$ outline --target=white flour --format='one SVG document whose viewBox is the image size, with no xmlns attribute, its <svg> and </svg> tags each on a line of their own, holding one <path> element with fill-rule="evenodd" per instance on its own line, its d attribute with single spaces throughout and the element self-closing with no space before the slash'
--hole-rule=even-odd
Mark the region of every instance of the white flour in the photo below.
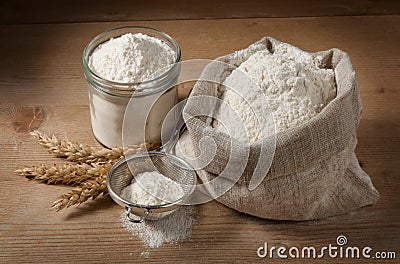
<svg viewBox="0 0 400 264">
<path fill-rule="evenodd" d="M 173 154 L 189 162 L 191 159 L 195 159 L 196 157 L 192 150 L 193 149 L 191 140 L 187 128 L 180 137 L 173 149 Z"/>
<path fill-rule="evenodd" d="M 147 221 L 140 223 L 133 223 L 127 220 L 125 211 L 121 214 L 120 218 L 123 226 L 135 236 L 140 238 L 145 246 L 149 248 L 157 248 L 166 243 L 178 242 L 187 239 L 191 234 L 193 226 L 196 222 L 195 216 L 195 210 L 193 206 L 184 206 L 173 213 L 157 221 Z M 145 257 L 149 255 L 148 253 L 142 251 L 142 256 Z"/>
<path fill-rule="evenodd" d="M 184 196 L 184 192 L 181 186 L 176 182 L 168 178 L 156 171 L 152 171 L 148 172 L 144 172 L 136 175 L 131 184 L 124 188 L 121 193 L 122 197 L 134 203 L 144 205 L 159 205 L 167 203 L 176 201 Z"/>
<path fill-rule="evenodd" d="M 89 62 L 90 68 L 102 78 L 113 81 L 127 83 L 134 83 L 147 80 L 153 76 L 157 71 L 174 63 L 175 57 L 175 52 L 165 43 L 159 39 L 140 33 L 133 34 L 129 33 L 116 38 L 113 38 L 97 47 L 90 57 Z M 161 71 L 156 74 L 161 76 Z"/>
<path fill-rule="evenodd" d="M 238 129 L 240 124 L 233 119 L 232 114 L 225 106 L 221 106 L 215 113 L 215 118 L 219 120 L 214 122 L 213 126 L 220 131 L 228 131 L 232 137 L 245 142 L 255 142 L 271 134 L 293 127 L 299 126 L 319 113 L 336 95 L 336 90 L 334 70 L 321 68 L 321 59 L 288 44 L 279 44 L 274 47 L 274 52 L 270 53 L 267 49 L 254 53 L 226 78 L 224 85 L 235 88 L 242 96 L 237 95 L 233 90 L 228 88 L 222 91 L 221 99 L 227 103 L 238 115 L 245 129 Z M 257 121 L 257 113 L 262 113 L 267 116 L 268 109 L 274 118 L 268 118 Z M 256 87 L 250 80 L 254 81 L 259 88 L 256 90 L 249 90 L 248 86 Z M 242 78 L 245 72 L 251 79 Z M 248 102 L 244 101 L 243 96 Z M 250 103 L 254 110 L 250 107 Z"/>
</svg>

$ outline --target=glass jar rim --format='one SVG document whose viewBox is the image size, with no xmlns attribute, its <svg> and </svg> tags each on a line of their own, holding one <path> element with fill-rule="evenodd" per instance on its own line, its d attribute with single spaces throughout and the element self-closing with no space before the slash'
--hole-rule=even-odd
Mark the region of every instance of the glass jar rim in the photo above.
<svg viewBox="0 0 400 264">
<path fill-rule="evenodd" d="M 179 46 L 175 39 L 166 33 L 157 29 L 149 27 L 143 26 L 124 26 L 122 27 L 112 28 L 97 35 L 87 44 L 84 50 L 82 57 L 82 61 L 84 70 L 88 72 L 90 76 L 91 76 L 97 80 L 102 82 L 110 86 L 118 86 L 120 90 L 125 90 L 130 91 L 135 90 L 130 87 L 139 87 L 140 85 L 144 85 L 149 84 L 162 79 L 169 75 L 174 70 L 176 65 L 180 62 L 181 56 L 181 51 Z M 161 35 L 171 42 L 175 49 L 176 57 L 174 62 L 168 70 L 154 78 L 140 82 L 118 82 L 106 79 L 102 77 L 97 74 L 89 67 L 88 62 L 90 54 L 89 53 L 92 49 L 97 47 L 98 45 L 95 46 L 95 43 L 100 39 L 110 33 L 119 30 L 123 30 L 125 29 L 143 29 L 151 31 Z"/>
</svg>

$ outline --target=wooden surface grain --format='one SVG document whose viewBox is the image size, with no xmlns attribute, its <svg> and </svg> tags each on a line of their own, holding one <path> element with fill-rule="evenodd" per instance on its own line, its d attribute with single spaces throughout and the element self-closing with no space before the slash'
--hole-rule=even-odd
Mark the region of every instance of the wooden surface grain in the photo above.
<svg viewBox="0 0 400 264">
<path fill-rule="evenodd" d="M 400 232 L 399 198 L 400 120 L 399 94 L 400 68 L 400 15 L 373 16 L 316 17 L 308 18 L 261 18 L 180 20 L 117 22 L 5 25 L 0 25 L 0 132 L 0 263 L 54 263 L 59 262 L 80 263 L 160 263 L 282 263 L 286 260 L 257 258 L 256 250 L 266 242 L 275 246 L 311 246 L 320 247 L 335 243 L 337 235 L 345 234 L 351 246 L 370 246 L 376 251 L 396 251 L 399 256 Z M 155 249 L 146 249 L 139 240 L 122 227 L 119 219 L 122 209 L 107 196 L 86 204 L 57 213 L 49 210 L 51 203 L 70 188 L 61 186 L 46 186 L 15 175 L 13 170 L 29 165 L 58 162 L 32 139 L 28 131 L 35 128 L 93 146 L 98 146 L 91 133 L 87 88 L 81 69 L 81 55 L 85 45 L 95 35 L 109 28 L 131 24 L 151 26 L 168 32 L 179 42 L 183 52 L 183 59 L 203 58 L 210 59 L 245 47 L 266 35 L 291 43 L 307 51 L 317 51 L 336 47 L 349 52 L 358 78 L 364 110 L 358 133 L 357 156 L 382 196 L 376 204 L 347 214 L 318 221 L 295 222 L 264 220 L 239 213 L 215 202 L 197 206 L 196 216 L 198 221 L 189 240 Z M 397 263 L 392 260 L 325 259 L 316 263 Z M 149 258 L 140 257 L 143 251 L 149 251 Z M 181 89 L 181 97 L 188 93 L 188 87 Z M 295 262 L 310 263 L 309 258 Z"/>
</svg>

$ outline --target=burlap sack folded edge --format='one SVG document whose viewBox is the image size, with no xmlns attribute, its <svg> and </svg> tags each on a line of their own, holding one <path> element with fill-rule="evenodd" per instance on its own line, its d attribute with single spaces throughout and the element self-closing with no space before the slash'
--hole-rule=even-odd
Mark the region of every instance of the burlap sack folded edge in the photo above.
<svg viewBox="0 0 400 264">
<path fill-rule="evenodd" d="M 355 136 L 355 130 L 358 126 L 362 109 L 354 72 L 348 55 L 343 51 L 336 49 L 314 53 L 314 55 L 322 56 L 325 66 L 334 68 L 338 88 L 337 97 L 331 102 L 314 118 L 300 126 L 276 134 L 276 149 L 274 158 L 270 169 L 262 184 L 267 185 L 268 181 L 298 174 L 321 163 L 331 160 L 335 156 L 345 152 L 350 156 L 345 161 L 346 170 L 341 172 L 337 179 L 337 183 L 331 183 L 331 189 L 325 191 L 332 195 L 332 188 L 342 188 L 344 176 L 347 175 L 360 181 L 353 181 L 353 186 L 358 185 L 357 191 L 361 193 L 358 200 L 342 204 L 336 200 L 336 209 L 324 208 L 322 201 L 327 198 L 319 194 L 319 200 L 312 204 L 308 204 L 309 208 L 303 208 L 300 203 L 296 208 L 289 209 L 293 206 L 284 206 L 280 209 L 271 210 L 271 206 L 264 208 L 245 205 L 257 201 L 253 199 L 247 199 L 252 193 L 243 191 L 251 176 L 254 166 L 254 162 L 258 162 L 259 148 L 259 143 L 251 144 L 249 162 L 239 182 L 227 193 L 217 199 L 222 203 L 234 209 L 264 218 L 292 220 L 305 220 L 316 219 L 339 214 L 373 203 L 378 199 L 379 195 L 368 177 L 359 166 L 354 153 L 355 143 L 351 145 L 351 141 Z M 231 139 L 226 135 L 211 128 L 211 123 L 199 118 L 187 120 L 188 129 L 194 146 L 198 146 L 198 140 L 206 134 L 214 138 L 218 148 L 217 154 L 212 163 L 205 167 L 201 174 L 204 180 L 211 180 L 223 170 L 229 158 L 231 147 L 236 151 L 240 151 L 244 144 Z M 256 51 L 267 48 L 273 51 L 274 46 L 282 43 L 270 37 L 266 37 L 245 49 L 216 59 L 237 66 Z M 208 95 L 217 96 L 217 91 L 205 82 L 197 82 L 190 96 Z M 221 81 L 228 75 L 222 68 L 220 73 L 218 69 L 206 67 L 202 74 L 221 74 Z M 187 104 L 183 112 L 189 115 L 197 112 L 199 105 Z M 258 199 L 263 199 L 262 194 L 254 191 Z M 195 147 L 193 151 L 199 156 L 200 150 Z M 343 196 L 352 196 L 342 191 L 338 193 Z M 226 142 L 233 142 L 232 146 Z M 242 195 L 235 195 L 235 191 Z M 297 181 L 303 180 L 298 177 Z"/>
</svg>

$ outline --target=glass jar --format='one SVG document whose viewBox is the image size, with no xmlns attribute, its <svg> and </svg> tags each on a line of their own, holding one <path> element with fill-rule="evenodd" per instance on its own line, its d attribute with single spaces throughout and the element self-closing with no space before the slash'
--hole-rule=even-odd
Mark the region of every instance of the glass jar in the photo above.
<svg viewBox="0 0 400 264">
<path fill-rule="evenodd" d="M 145 141 L 149 143 L 161 142 L 161 127 L 165 117 L 178 101 L 177 89 L 175 85 L 180 72 L 180 65 L 179 65 L 181 54 L 180 49 L 176 41 L 166 33 L 147 27 L 129 26 L 125 27 L 112 29 L 96 36 L 86 47 L 82 56 L 84 76 L 88 83 L 89 91 L 90 110 L 92 130 L 95 138 L 104 146 L 110 148 L 118 146 L 137 145 Z M 137 83 L 123 83 L 107 80 L 97 75 L 89 66 L 89 59 L 93 51 L 101 44 L 107 41 L 111 38 L 115 38 L 128 33 L 142 33 L 160 39 L 170 47 L 175 53 L 175 63 L 169 67 L 159 75 L 152 79 Z M 128 103 L 137 105 L 136 109 L 141 109 L 133 113 L 129 113 L 129 136 L 124 135 L 124 143 L 122 139 L 122 130 L 125 112 L 127 108 Z M 150 114 L 147 116 L 150 108 Z"/>
</svg>

